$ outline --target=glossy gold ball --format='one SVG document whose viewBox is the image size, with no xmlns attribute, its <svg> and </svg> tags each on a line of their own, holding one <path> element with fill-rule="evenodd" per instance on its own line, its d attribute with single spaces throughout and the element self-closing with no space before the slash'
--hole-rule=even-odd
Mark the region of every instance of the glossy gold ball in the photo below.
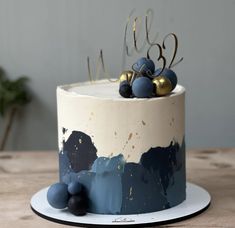
<svg viewBox="0 0 235 228">
<path fill-rule="evenodd" d="M 157 76 L 157 77 L 152 80 L 152 81 L 155 85 L 155 92 L 157 96 L 163 96 L 168 94 L 173 90 L 172 85 L 169 79 L 164 76 Z"/>
<path fill-rule="evenodd" d="M 129 71 L 123 71 L 120 76 L 119 79 L 120 82 L 125 81 L 126 81 L 130 82 L 134 74 L 134 73 L 135 72 L 131 71 L 127 70 Z"/>
</svg>

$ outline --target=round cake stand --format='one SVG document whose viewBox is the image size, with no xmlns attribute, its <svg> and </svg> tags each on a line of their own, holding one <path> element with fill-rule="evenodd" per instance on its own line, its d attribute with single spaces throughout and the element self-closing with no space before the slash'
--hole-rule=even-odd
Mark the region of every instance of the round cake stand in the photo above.
<svg viewBox="0 0 235 228">
<path fill-rule="evenodd" d="M 211 198 L 208 192 L 204 189 L 196 185 L 191 183 L 187 183 L 186 194 L 186 200 L 180 204 L 172 208 L 156 212 L 150 213 L 139 214 L 123 215 L 107 215 L 95 214 L 89 213 L 84 216 L 75 216 L 70 213 L 66 210 L 60 210 L 54 209 L 48 204 L 47 199 L 47 193 L 48 187 L 41 190 L 34 195 L 31 200 L 31 207 L 34 212 L 38 215 L 43 218 L 57 223 L 69 225 L 73 226 L 96 227 L 115 226 L 138 227 L 160 225 L 169 223 L 176 222 L 189 218 L 199 214 L 208 208 L 210 204 Z"/>
</svg>

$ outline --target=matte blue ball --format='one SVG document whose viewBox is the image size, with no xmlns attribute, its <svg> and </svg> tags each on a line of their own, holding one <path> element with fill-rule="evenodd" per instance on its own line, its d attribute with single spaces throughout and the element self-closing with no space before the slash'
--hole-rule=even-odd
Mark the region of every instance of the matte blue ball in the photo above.
<svg viewBox="0 0 235 228">
<path fill-rule="evenodd" d="M 145 57 L 143 57 L 139 59 L 138 60 L 133 66 L 133 69 L 138 72 L 140 72 L 144 75 L 146 76 L 147 75 L 152 75 L 154 73 L 155 69 L 155 65 L 153 61 L 152 60 Z"/>
<path fill-rule="evenodd" d="M 72 181 L 74 182 L 69 183 L 68 187 L 68 191 L 71 195 L 75 195 L 80 193 L 82 189 L 82 185 L 78 182 L 76 181 Z"/>
<path fill-rule="evenodd" d="M 57 209 L 63 209 L 67 207 L 69 198 L 68 187 L 66 184 L 62 183 L 58 183 L 51 185 L 48 190 L 47 195 L 47 200 L 49 204 L 53 207 Z"/>
<path fill-rule="evenodd" d="M 163 76 L 167 77 L 170 81 L 172 85 L 172 90 L 176 87 L 178 80 L 176 75 L 175 72 L 168 68 L 165 68 L 161 74 Z M 162 69 L 163 68 L 160 68 L 156 70 L 154 74 L 154 75 L 158 75 Z"/>
<path fill-rule="evenodd" d="M 154 86 L 152 82 L 149 78 L 145 77 L 142 76 L 134 80 L 134 81 L 132 85 L 132 90 L 134 95 L 139 98 L 147 98 L 152 97 Z"/>
</svg>

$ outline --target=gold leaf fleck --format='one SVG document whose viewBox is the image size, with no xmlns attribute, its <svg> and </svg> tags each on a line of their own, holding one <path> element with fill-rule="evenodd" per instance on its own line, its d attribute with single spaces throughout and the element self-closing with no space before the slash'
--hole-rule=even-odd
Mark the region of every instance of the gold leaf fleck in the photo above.
<svg viewBox="0 0 235 228">
<path fill-rule="evenodd" d="M 133 188 L 131 187 L 130 186 L 129 193 L 130 198 L 132 196 L 132 192 Z"/>
</svg>

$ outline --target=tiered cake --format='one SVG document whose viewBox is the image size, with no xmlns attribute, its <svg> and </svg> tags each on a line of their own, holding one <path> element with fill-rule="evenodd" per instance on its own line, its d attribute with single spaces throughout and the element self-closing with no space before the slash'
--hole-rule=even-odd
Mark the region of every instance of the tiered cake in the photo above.
<svg viewBox="0 0 235 228">
<path fill-rule="evenodd" d="M 102 80 L 94 83 L 84 83 L 61 86 L 57 88 L 59 145 L 60 181 L 68 184 L 75 180 L 83 185 L 89 200 L 88 211 L 93 213 L 104 214 L 131 214 L 152 212 L 169 208 L 179 204 L 186 199 L 185 156 L 185 143 L 184 138 L 185 128 L 185 89 L 179 85 L 169 94 L 163 97 L 143 98 L 122 98 L 118 92 L 119 84 Z"/>
</svg>

